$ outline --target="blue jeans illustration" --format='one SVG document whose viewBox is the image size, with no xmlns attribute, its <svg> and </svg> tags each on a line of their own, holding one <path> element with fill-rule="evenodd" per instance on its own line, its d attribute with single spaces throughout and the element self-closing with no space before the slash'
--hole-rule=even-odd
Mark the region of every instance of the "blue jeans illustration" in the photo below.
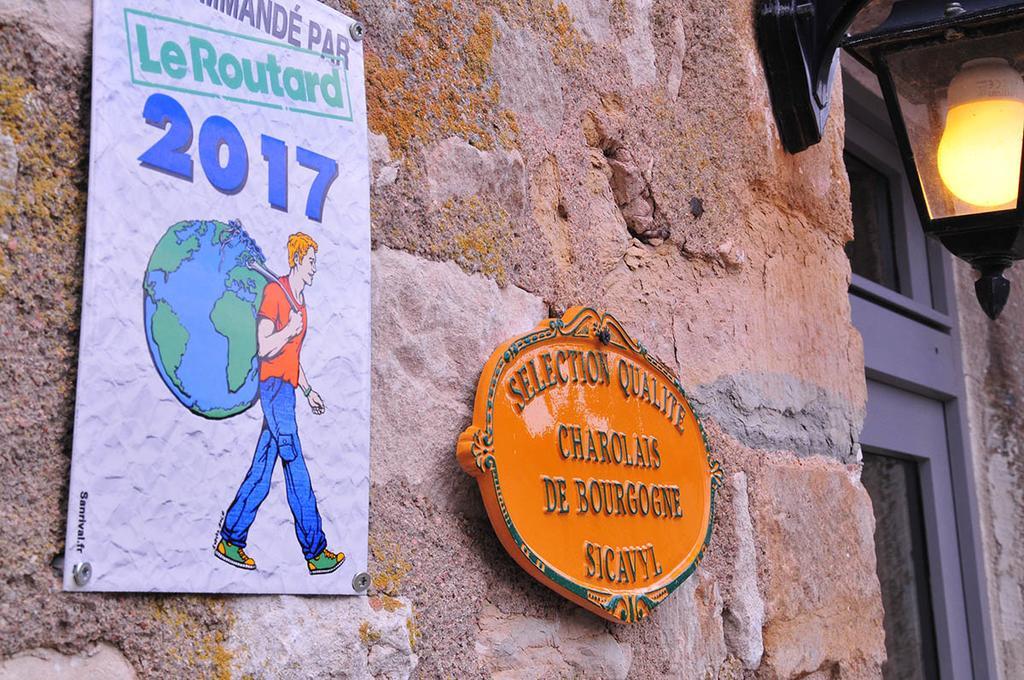
<svg viewBox="0 0 1024 680">
<path fill-rule="evenodd" d="M 288 503 L 294 518 L 296 535 L 306 559 L 310 560 L 326 548 L 326 541 L 309 476 L 303 457 L 295 417 L 295 387 L 279 378 L 269 378 L 260 382 L 260 398 L 264 416 L 262 428 L 251 466 L 234 500 L 228 510 L 221 531 L 221 538 L 233 544 L 245 548 L 248 534 L 260 505 L 268 495 L 276 461 L 280 456 L 285 477 Z"/>
</svg>

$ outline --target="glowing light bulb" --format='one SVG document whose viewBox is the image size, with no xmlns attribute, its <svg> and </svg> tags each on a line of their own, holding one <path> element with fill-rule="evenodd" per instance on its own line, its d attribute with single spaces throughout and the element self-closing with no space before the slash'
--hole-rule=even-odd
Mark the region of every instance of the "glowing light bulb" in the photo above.
<svg viewBox="0 0 1024 680">
<path fill-rule="evenodd" d="M 938 170 L 943 183 L 957 198 L 976 207 L 993 208 L 1008 206 L 1016 202 L 1019 186 L 1022 150 L 1024 139 L 1024 79 L 1005 59 L 991 58 L 966 62 L 950 84 L 948 92 L 948 111 L 944 130 L 938 148 Z"/>
</svg>

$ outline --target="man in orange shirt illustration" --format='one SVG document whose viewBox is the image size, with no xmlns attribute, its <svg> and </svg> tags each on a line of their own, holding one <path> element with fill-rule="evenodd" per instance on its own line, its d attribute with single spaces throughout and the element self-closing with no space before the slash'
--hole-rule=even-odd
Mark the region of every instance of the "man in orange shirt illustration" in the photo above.
<svg viewBox="0 0 1024 680">
<path fill-rule="evenodd" d="M 315 415 L 324 414 L 325 405 L 320 395 L 311 388 L 300 361 L 300 353 L 308 322 L 304 291 L 311 285 L 316 272 L 317 242 L 302 232 L 290 236 L 288 242 L 289 274 L 267 284 L 258 314 L 257 335 L 257 354 L 260 366 L 260 399 L 264 417 L 262 428 L 251 466 L 225 516 L 215 554 L 220 559 L 236 567 L 249 570 L 256 569 L 255 561 L 245 553 L 248 532 L 262 503 L 268 495 L 276 461 L 280 457 L 286 482 L 287 499 L 294 518 L 296 535 L 305 557 L 310 575 L 331 573 L 340 567 L 345 558 L 344 554 L 329 551 L 314 493 L 302 453 L 295 417 L 296 388 L 301 389 Z"/>
</svg>

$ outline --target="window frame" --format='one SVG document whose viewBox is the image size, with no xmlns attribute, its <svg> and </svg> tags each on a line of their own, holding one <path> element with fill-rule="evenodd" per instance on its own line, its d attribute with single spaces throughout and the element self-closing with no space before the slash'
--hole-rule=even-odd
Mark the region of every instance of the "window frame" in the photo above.
<svg viewBox="0 0 1024 680">
<path fill-rule="evenodd" d="M 942 680 L 966 677 L 984 679 L 997 677 L 972 455 L 967 432 L 966 394 L 951 256 L 922 231 L 881 95 L 870 71 L 844 54 L 842 60 L 847 149 L 864 162 L 878 162 L 876 168 L 890 179 L 896 264 L 907 268 L 898 277 L 902 289 L 896 292 L 857 275 L 851 275 L 850 292 L 851 316 L 864 341 L 865 374 L 872 392 L 894 390 L 903 393 L 906 404 L 923 397 L 938 404 L 943 413 L 945 453 L 906 450 L 909 411 L 897 425 L 881 423 L 869 403 L 862 444 L 871 450 L 919 461 L 920 492 L 924 505 L 936 642 Z M 881 409 L 899 408 L 895 400 Z"/>
</svg>

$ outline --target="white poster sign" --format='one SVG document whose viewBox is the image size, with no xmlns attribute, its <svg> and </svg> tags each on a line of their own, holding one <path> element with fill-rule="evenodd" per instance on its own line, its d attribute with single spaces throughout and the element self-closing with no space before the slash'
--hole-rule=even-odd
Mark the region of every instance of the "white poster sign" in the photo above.
<svg viewBox="0 0 1024 680">
<path fill-rule="evenodd" d="M 351 594 L 367 566 L 370 382 L 369 182 L 362 47 L 350 32 L 354 21 L 314 1 L 224 0 L 97 0 L 94 4 L 94 36 L 91 157 L 83 303 L 64 583 L 69 590 Z"/>
</svg>

